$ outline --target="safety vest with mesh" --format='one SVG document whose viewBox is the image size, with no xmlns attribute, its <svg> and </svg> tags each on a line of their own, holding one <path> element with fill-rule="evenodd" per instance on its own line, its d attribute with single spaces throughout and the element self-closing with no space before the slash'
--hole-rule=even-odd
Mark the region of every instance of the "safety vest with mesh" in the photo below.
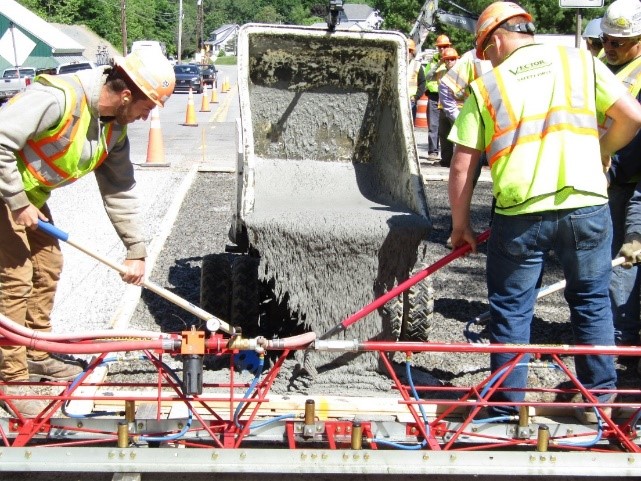
<svg viewBox="0 0 641 481">
<path fill-rule="evenodd" d="M 621 81 L 632 96 L 636 98 L 641 90 L 641 56 L 640 56 L 631 61 L 616 73 L 615 76 Z M 599 114 L 598 117 L 600 133 L 603 133 L 609 126 L 611 122 L 605 114 Z"/>
<path fill-rule="evenodd" d="M 105 159 L 110 149 L 126 136 L 126 127 L 111 122 L 99 132 L 100 139 L 90 159 L 81 161 L 83 148 L 88 136 L 88 130 L 91 123 L 91 117 L 82 86 L 75 77 L 67 78 L 46 75 L 36 76 L 36 82 L 55 87 L 63 91 L 65 95 L 65 109 L 59 122 L 48 130 L 28 141 L 22 150 L 16 152 L 18 169 L 22 178 L 25 191 L 31 203 L 39 208 L 44 205 L 53 189 L 72 182 L 96 169 Z"/>
<path fill-rule="evenodd" d="M 426 82 L 426 88 L 429 92 L 434 93 L 438 93 L 438 86 L 439 82 L 444 75 L 447 71 L 447 67 L 443 64 L 439 65 L 440 59 L 440 55 L 435 55 L 430 63 L 426 65 L 425 69 L 426 79 L 428 73 L 434 68 L 436 67 L 436 70 L 433 74 L 432 79 Z"/>
<path fill-rule="evenodd" d="M 507 215 L 515 215 L 546 210 L 554 210 L 604 204 L 607 200 L 607 185 L 602 173 L 596 115 L 595 82 L 593 59 L 588 51 L 539 45 L 532 45 L 515 52 L 496 68 L 472 83 L 471 90 L 485 126 L 485 142 L 487 155 L 493 178 L 497 212 Z"/>
<path fill-rule="evenodd" d="M 452 68 L 448 70 L 441 80 L 452 92 L 457 101 L 464 101 L 469 95 L 469 86 L 471 82 L 486 72 L 492 69 L 491 63 L 486 60 L 482 60 L 478 59 L 473 51 L 465 52 Z"/>
</svg>

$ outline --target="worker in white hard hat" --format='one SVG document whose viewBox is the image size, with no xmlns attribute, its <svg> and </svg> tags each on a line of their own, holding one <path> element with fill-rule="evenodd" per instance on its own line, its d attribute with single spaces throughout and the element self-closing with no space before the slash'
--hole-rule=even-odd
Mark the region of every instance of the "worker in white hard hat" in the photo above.
<svg viewBox="0 0 641 481">
<path fill-rule="evenodd" d="M 637 135 L 631 142 L 613 155 L 610 168 L 607 174 L 609 181 L 608 195 L 613 225 L 612 255 L 617 256 L 622 254 L 628 257 L 625 267 L 614 267 L 610 289 L 610 293 L 615 331 L 615 342 L 619 345 L 639 345 L 641 280 L 641 271 L 634 262 L 633 251 L 641 248 L 641 209 L 637 182 L 641 179 L 641 166 L 639 160 L 641 149 L 641 135 Z M 603 42 L 605 63 L 623 83 L 629 92 L 641 103 L 641 3 L 637 0 L 615 0 L 607 9 L 600 25 L 602 32 L 601 38 Z M 607 121 L 601 121 L 603 131 L 608 127 Z"/>
<path fill-rule="evenodd" d="M 175 78 L 172 66 L 160 52 L 141 50 L 117 59 L 114 64 L 65 75 L 41 75 L 22 93 L 18 94 L 0 109 L 0 256 L 0 313 L 19 324 L 38 332 L 51 330 L 50 314 L 62 268 L 62 255 L 58 241 L 37 228 L 39 221 L 54 222 L 47 201 L 52 190 L 68 185 L 88 173 L 94 172 L 107 214 L 126 249 L 124 282 L 140 285 L 143 281 L 146 254 L 145 239 L 139 216 L 139 200 L 134 189 L 135 183 L 126 125 L 140 119 L 145 120 L 156 106 L 163 106 L 173 91 Z M 11 382 L 49 380 L 60 381 L 71 380 L 83 371 L 78 363 L 26 347 L 3 346 L 0 376 L 3 381 Z M 20 399 L 12 402 L 13 410 L 30 417 L 39 414 L 46 405 L 45 401 Z M 8 395 L 34 395 L 33 386 L 13 384 L 2 388 Z"/>
<path fill-rule="evenodd" d="M 586 26 L 582 34 L 582 37 L 586 42 L 587 47 L 594 57 L 598 57 L 603 47 L 600 37 L 602 33 L 600 25 L 601 23 L 601 18 L 597 18 L 589 21 Z"/>
</svg>

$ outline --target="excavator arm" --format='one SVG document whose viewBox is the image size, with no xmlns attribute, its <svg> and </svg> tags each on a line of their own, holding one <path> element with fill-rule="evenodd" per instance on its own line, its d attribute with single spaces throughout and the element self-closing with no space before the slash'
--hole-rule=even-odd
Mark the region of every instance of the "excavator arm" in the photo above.
<svg viewBox="0 0 641 481">
<path fill-rule="evenodd" d="M 416 21 L 409 35 L 415 43 L 417 47 L 417 51 L 421 51 L 421 47 L 436 21 L 442 24 L 449 25 L 474 33 L 477 17 L 474 13 L 469 11 L 457 4 L 448 0 L 445 3 L 460 10 L 462 13 L 453 14 L 439 8 L 438 0 L 426 0 L 420 11 Z"/>
</svg>

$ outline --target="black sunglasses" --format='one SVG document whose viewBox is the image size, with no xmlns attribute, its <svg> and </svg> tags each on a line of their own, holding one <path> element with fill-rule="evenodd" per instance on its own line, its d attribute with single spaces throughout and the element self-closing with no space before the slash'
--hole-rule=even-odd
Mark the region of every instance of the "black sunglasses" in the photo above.
<svg viewBox="0 0 641 481">
<path fill-rule="evenodd" d="M 606 36 L 602 34 L 602 35 L 599 36 L 600 41 L 601 41 L 603 46 L 609 44 L 614 48 L 616 49 L 621 47 L 627 44 L 630 40 L 634 40 L 636 39 L 614 40 Z"/>
<path fill-rule="evenodd" d="M 590 47 L 602 49 L 600 48 L 603 48 L 603 44 L 601 40 L 598 38 L 587 38 L 586 41 Z M 614 47 L 617 48 L 619 47 Z"/>
</svg>

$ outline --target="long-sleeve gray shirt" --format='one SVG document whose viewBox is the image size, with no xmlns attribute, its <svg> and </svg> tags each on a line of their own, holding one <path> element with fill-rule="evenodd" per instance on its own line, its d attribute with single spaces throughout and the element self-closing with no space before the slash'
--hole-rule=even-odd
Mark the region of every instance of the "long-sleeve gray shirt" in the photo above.
<svg viewBox="0 0 641 481">
<path fill-rule="evenodd" d="M 28 140 L 36 137 L 57 124 L 63 115 L 65 104 L 65 96 L 62 90 L 35 82 L 23 93 L 15 97 L 12 101 L 0 108 L 0 197 L 8 206 L 11 211 L 28 206 L 30 202 L 25 192 L 22 180 L 17 167 L 16 152 L 22 149 Z M 140 203 L 135 192 L 134 170 L 130 158 L 129 142 L 127 136 L 108 152 L 106 159 L 94 172 L 107 214 L 127 250 L 127 259 L 138 259 L 146 257 L 145 241 L 140 221 Z M 81 153 L 80 163 L 87 162 L 91 159 L 101 140 L 101 133 L 107 124 L 99 118 L 98 103 L 101 90 L 106 78 L 105 67 L 75 73 L 80 80 L 91 115 L 91 120 Z"/>
</svg>

